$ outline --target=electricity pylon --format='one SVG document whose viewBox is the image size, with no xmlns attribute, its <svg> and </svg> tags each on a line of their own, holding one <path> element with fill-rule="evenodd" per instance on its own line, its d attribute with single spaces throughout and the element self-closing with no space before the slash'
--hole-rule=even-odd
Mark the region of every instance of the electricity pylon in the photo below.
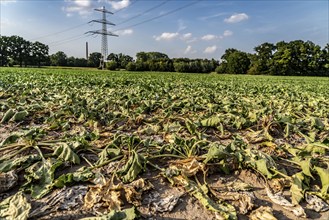
<svg viewBox="0 0 329 220">
<path fill-rule="evenodd" d="M 100 9 L 94 9 L 95 11 L 102 12 L 102 19 L 98 20 L 93 20 L 88 23 L 90 23 L 94 22 L 103 24 L 102 25 L 102 29 L 101 30 L 91 31 L 86 32 L 86 34 L 90 33 L 91 34 L 97 34 L 102 35 L 101 48 L 101 53 L 102 55 L 100 61 L 100 68 L 104 69 L 106 60 L 108 55 L 108 45 L 107 36 L 117 36 L 117 37 L 119 36 L 109 31 L 107 31 L 107 25 L 116 25 L 106 19 L 106 14 L 113 14 L 113 13 L 105 9 L 105 6 L 104 6 Z"/>
</svg>

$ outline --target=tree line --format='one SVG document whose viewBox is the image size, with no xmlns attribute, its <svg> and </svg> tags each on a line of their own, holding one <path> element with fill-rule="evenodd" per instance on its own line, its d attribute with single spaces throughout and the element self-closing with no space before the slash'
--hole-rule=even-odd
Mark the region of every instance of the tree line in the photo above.
<svg viewBox="0 0 329 220">
<path fill-rule="evenodd" d="M 254 54 L 247 53 L 231 48 L 227 49 L 221 58 L 222 62 L 216 69 L 216 73 L 243 74 L 281 75 L 296 75 L 303 76 L 301 75 L 318 76 L 329 76 L 329 43 L 323 48 L 310 41 L 295 40 L 289 42 L 281 41 L 275 44 L 269 43 L 264 43 L 254 48 L 255 52 Z"/>
<path fill-rule="evenodd" d="M 220 61 L 212 59 L 169 58 L 166 54 L 159 52 L 137 52 L 135 61 L 131 56 L 120 53 L 118 54 L 110 53 L 107 58 L 106 67 L 110 70 L 115 70 L 124 69 L 130 71 L 146 71 L 169 72 L 202 73 L 216 72 L 220 74 L 242 74 L 283 75 L 302 75 L 329 76 L 329 42 L 322 48 L 310 41 L 295 40 L 289 42 L 281 41 L 274 44 L 266 42 L 254 48 L 255 53 L 248 53 L 232 48 L 227 49 L 221 57 Z M 95 52 L 90 54 L 87 59 L 83 58 L 69 57 L 63 52 L 59 51 L 49 56 L 49 47 L 46 45 L 37 41 L 33 42 L 28 41 L 18 36 L 0 36 L 0 66 L 10 66 L 14 65 L 25 66 L 59 66 L 82 67 L 99 67 L 101 57 L 101 53 Z"/>
</svg>

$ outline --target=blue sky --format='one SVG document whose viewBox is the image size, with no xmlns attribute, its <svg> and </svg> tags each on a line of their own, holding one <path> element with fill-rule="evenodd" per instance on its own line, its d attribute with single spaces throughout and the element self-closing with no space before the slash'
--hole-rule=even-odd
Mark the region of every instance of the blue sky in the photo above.
<svg viewBox="0 0 329 220">
<path fill-rule="evenodd" d="M 323 47 L 329 40 L 329 4 L 327 0 L 245 0 L 241 1 L 229 0 L 95 0 L 0 0 L 1 29 L 0 33 L 5 36 L 18 35 L 30 41 L 39 41 L 50 46 L 50 54 L 63 50 L 68 56 L 85 57 L 85 44 L 88 40 L 89 52 L 100 52 L 101 36 L 90 36 L 83 33 L 88 31 L 102 29 L 99 23 L 87 24 L 91 20 L 101 18 L 101 14 L 92 9 L 104 6 L 115 14 L 108 15 L 106 19 L 118 25 L 108 27 L 110 31 L 116 33 L 120 37 L 108 37 L 108 48 L 109 52 L 129 54 L 134 57 L 138 51 L 157 51 L 165 53 L 172 57 L 207 58 L 219 59 L 227 48 L 234 48 L 248 52 L 253 52 L 254 47 L 265 42 L 275 43 L 279 41 L 304 40 L 310 40 Z"/>
</svg>

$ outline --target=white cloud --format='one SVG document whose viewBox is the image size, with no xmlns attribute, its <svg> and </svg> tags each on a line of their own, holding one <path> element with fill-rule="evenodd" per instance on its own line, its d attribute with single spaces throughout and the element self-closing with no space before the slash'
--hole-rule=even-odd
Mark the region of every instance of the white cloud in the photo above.
<svg viewBox="0 0 329 220">
<path fill-rule="evenodd" d="M 124 30 L 120 30 L 115 32 L 115 34 L 120 35 L 118 36 L 123 36 L 132 35 L 133 34 L 133 30 L 131 29 L 126 29 Z"/>
<path fill-rule="evenodd" d="M 223 38 L 224 37 L 232 36 L 233 34 L 233 32 L 229 30 L 225 30 L 223 34 Z"/>
<path fill-rule="evenodd" d="M 203 53 L 207 54 L 211 54 L 215 52 L 217 50 L 217 46 L 215 45 L 213 46 L 207 47 L 204 51 Z"/>
<path fill-rule="evenodd" d="M 109 1 L 109 3 L 112 7 L 113 9 L 118 10 L 128 7 L 130 4 L 131 3 L 130 0 L 122 0 L 116 1 L 113 0 Z"/>
<path fill-rule="evenodd" d="M 185 33 L 187 34 L 183 34 L 181 37 L 181 40 L 187 41 L 187 40 L 191 39 L 192 35 L 192 33 Z"/>
<path fill-rule="evenodd" d="M 184 54 L 193 54 L 197 52 L 195 49 L 194 51 L 191 45 L 188 45 L 184 52 Z"/>
<path fill-rule="evenodd" d="M 91 5 L 91 1 L 85 0 L 76 0 L 74 1 L 76 5 L 80 7 L 85 7 L 83 8 L 87 7 L 90 7 Z"/>
<path fill-rule="evenodd" d="M 230 18 L 226 18 L 225 17 L 224 22 L 229 23 L 237 23 L 242 21 L 245 20 L 249 19 L 249 16 L 247 14 L 243 13 L 238 13 L 240 14 L 234 14 L 229 17 Z"/>
<path fill-rule="evenodd" d="M 67 1 L 69 5 L 65 7 L 62 8 L 63 11 L 65 11 L 67 16 L 69 17 L 73 16 L 74 13 L 77 13 L 82 16 L 89 14 L 90 14 L 93 12 L 92 7 L 93 9 L 92 0 L 74 0 L 72 1 Z"/>
<path fill-rule="evenodd" d="M 207 41 L 213 40 L 217 38 L 217 36 L 210 34 L 206 35 L 205 35 L 200 39 Z"/>
<path fill-rule="evenodd" d="M 168 40 L 166 41 L 171 40 L 172 40 L 178 37 L 179 35 L 179 33 L 175 32 L 177 33 L 171 33 L 165 32 L 163 33 L 159 36 L 154 36 L 155 40 L 159 41 L 164 40 Z"/>
</svg>

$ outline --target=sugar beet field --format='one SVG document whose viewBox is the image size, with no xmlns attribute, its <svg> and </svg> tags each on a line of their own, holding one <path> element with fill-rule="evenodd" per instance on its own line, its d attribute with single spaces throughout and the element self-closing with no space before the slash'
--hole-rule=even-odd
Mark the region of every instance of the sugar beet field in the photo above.
<svg viewBox="0 0 329 220">
<path fill-rule="evenodd" d="M 207 219 L 329 219 L 329 78 L 183 74 L 169 73 L 106 72 L 90 70 L 66 69 L 41 69 L 1 68 L 0 76 L 0 219 Z"/>
</svg>

